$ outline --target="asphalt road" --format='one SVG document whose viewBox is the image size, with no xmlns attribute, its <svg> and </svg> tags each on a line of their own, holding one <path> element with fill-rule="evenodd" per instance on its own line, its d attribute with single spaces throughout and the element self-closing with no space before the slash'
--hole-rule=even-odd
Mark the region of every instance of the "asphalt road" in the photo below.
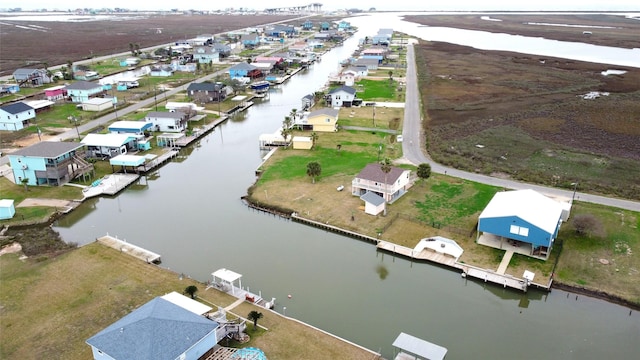
<svg viewBox="0 0 640 360">
<path fill-rule="evenodd" d="M 542 186 L 505 179 L 496 178 L 480 174 L 468 172 L 444 166 L 433 161 L 426 152 L 426 145 L 421 142 L 424 138 L 421 123 L 421 115 L 420 96 L 419 92 L 413 45 L 409 44 L 407 54 L 406 97 L 404 124 L 403 125 L 403 160 L 411 163 L 417 166 L 422 163 L 430 164 L 432 172 L 452 176 L 508 189 L 532 189 L 545 194 L 564 197 L 570 199 L 599 204 L 640 212 L 640 202 L 607 197 L 568 190 Z"/>
</svg>

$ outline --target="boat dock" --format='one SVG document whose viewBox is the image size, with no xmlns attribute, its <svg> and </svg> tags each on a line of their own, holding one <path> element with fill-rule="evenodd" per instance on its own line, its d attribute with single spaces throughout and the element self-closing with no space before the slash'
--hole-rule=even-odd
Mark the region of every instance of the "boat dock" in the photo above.
<svg viewBox="0 0 640 360">
<path fill-rule="evenodd" d="M 185 136 L 178 139 L 174 142 L 174 145 L 180 147 L 185 147 L 212 131 L 216 127 L 228 119 L 228 116 L 222 116 L 211 123 L 203 126 L 196 132 L 189 136 Z"/>
<path fill-rule="evenodd" d="M 160 255 L 130 243 L 107 234 L 108 235 L 95 239 L 100 243 L 107 246 L 128 254 L 135 257 L 148 263 L 156 263 L 156 264 L 161 262 L 161 257 Z"/>
<path fill-rule="evenodd" d="M 176 150 L 170 150 L 154 158 L 150 161 L 136 168 L 136 171 L 144 174 L 162 165 L 177 156 L 179 152 Z"/>
<path fill-rule="evenodd" d="M 212 273 L 213 280 L 207 282 L 207 286 L 205 290 L 213 288 L 226 293 L 238 299 L 238 301 L 234 302 L 233 307 L 237 306 L 239 302 L 245 301 L 250 302 L 267 309 L 273 309 L 276 299 L 272 297 L 271 301 L 263 300 L 261 290 L 257 294 L 250 292 L 249 288 L 243 289 L 241 280 L 242 275 L 233 271 L 223 268 Z M 235 285 L 237 281 L 238 286 Z"/>
<path fill-rule="evenodd" d="M 114 174 L 106 175 L 102 178 L 95 181 L 89 186 L 83 189 L 84 199 L 104 194 L 113 196 L 121 191 L 134 182 L 141 176 L 137 174 L 126 174 L 116 173 Z"/>
<path fill-rule="evenodd" d="M 454 257 L 428 249 L 423 249 L 417 250 L 394 244 L 386 241 L 380 240 L 377 245 L 377 249 L 398 254 L 411 259 L 428 261 L 452 267 L 456 267 L 456 260 Z"/>
</svg>

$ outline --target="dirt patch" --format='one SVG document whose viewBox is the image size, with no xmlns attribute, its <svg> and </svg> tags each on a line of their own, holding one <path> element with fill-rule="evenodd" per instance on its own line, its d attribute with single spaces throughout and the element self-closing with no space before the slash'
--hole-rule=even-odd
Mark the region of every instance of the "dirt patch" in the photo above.
<svg viewBox="0 0 640 360">
<path fill-rule="evenodd" d="M 68 200 L 54 199 L 32 198 L 27 198 L 18 204 L 16 207 L 26 207 L 37 206 L 60 207 L 67 207 L 71 206 L 73 202 Z"/>
<path fill-rule="evenodd" d="M 22 251 L 22 247 L 19 243 L 15 242 L 8 245 L 4 246 L 0 249 L 0 256 L 5 254 L 18 253 Z"/>
</svg>

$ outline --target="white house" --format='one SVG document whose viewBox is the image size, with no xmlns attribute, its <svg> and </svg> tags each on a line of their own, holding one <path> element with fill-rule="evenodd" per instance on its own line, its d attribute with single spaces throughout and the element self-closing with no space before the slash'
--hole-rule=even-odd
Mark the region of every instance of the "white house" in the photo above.
<svg viewBox="0 0 640 360">
<path fill-rule="evenodd" d="M 35 118 L 35 110 L 30 106 L 22 102 L 11 103 L 0 107 L 0 130 L 14 131 L 22 129 L 29 124 L 29 120 Z"/>
<path fill-rule="evenodd" d="M 406 193 L 407 190 L 411 187 L 410 170 L 408 170 L 392 166 L 388 173 L 383 172 L 379 163 L 370 163 L 352 180 L 352 195 L 361 197 L 369 191 L 384 199 L 387 203 L 391 203 Z"/>
<path fill-rule="evenodd" d="M 341 106 L 350 107 L 352 103 L 356 96 L 356 89 L 348 86 L 341 86 L 330 91 L 327 95 L 327 100 L 331 105 L 333 107 L 343 107 Z"/>
<path fill-rule="evenodd" d="M 125 154 L 130 150 L 136 150 L 138 141 L 144 139 L 144 135 L 129 134 L 123 133 L 111 133 L 107 134 L 89 134 L 80 142 L 87 146 L 87 157 L 105 157 L 110 158 L 118 155 Z"/>
<path fill-rule="evenodd" d="M 147 114 L 144 121 L 153 123 L 153 128 L 155 131 L 168 132 L 183 132 L 186 128 L 187 121 L 188 119 L 186 114 L 180 111 L 172 111 L 168 112 L 152 111 Z"/>
</svg>

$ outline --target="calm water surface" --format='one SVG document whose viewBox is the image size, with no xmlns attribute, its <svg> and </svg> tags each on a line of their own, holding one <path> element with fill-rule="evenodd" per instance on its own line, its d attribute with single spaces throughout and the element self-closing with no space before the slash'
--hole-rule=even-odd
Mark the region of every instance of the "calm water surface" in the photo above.
<svg viewBox="0 0 640 360">
<path fill-rule="evenodd" d="M 247 209 L 239 199 L 255 179 L 253 174 L 264 154 L 258 149 L 259 134 L 275 132 L 292 108 L 300 109 L 300 98 L 320 88 L 341 60 L 350 56 L 360 38 L 374 34 L 379 27 L 391 27 L 395 24 L 361 19 L 352 19 L 361 29 L 360 33 L 329 53 L 309 70 L 294 77 L 286 85 L 271 91 L 268 99 L 222 125 L 192 148 L 184 149 L 178 161 L 166 165 L 114 198 L 92 199 L 58 222 L 55 227 L 65 240 L 85 244 L 108 233 L 161 254 L 164 266 L 202 281 L 210 280 L 212 272 L 220 268 L 228 268 L 243 274 L 243 285 L 267 298 L 277 297 L 276 311 L 292 316 L 392 358 L 394 353 L 391 343 L 400 332 L 406 332 L 449 348 L 448 359 L 602 359 L 628 359 L 636 357 L 640 348 L 640 315 L 620 306 L 560 291 L 520 293 L 460 278 L 459 273 L 425 263 L 416 263 L 377 252 L 373 245 L 301 225 Z"/>
</svg>

